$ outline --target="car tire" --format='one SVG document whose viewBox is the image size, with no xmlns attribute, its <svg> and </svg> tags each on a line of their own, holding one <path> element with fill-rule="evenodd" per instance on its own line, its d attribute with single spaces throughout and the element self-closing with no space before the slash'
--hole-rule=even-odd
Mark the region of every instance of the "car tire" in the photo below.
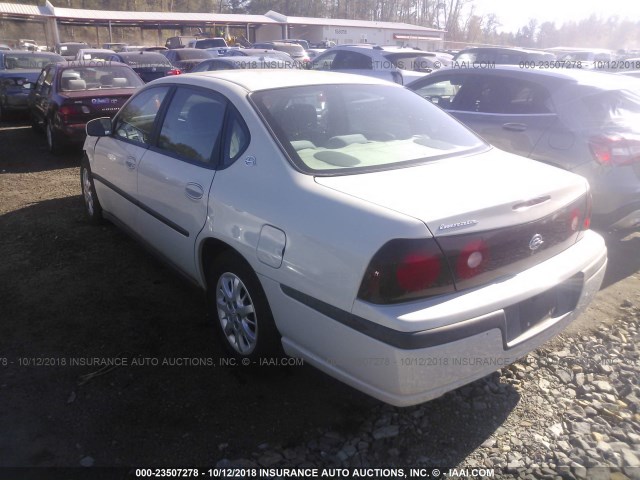
<svg viewBox="0 0 640 480">
<path fill-rule="evenodd" d="M 38 132 L 38 133 L 42 132 L 42 127 L 38 122 L 36 118 L 35 118 L 33 114 L 30 114 L 30 121 L 31 127 L 34 132 Z"/>
<path fill-rule="evenodd" d="M 277 329 L 265 294 L 255 273 L 243 258 L 232 252 L 224 252 L 217 257 L 209 270 L 208 278 L 207 301 L 218 339 L 227 353 L 245 366 L 250 366 L 260 359 L 279 356 L 283 356 L 280 335 Z"/>
<path fill-rule="evenodd" d="M 61 149 L 60 141 L 52 126 L 50 122 L 47 122 L 45 129 L 47 144 L 48 149 L 51 154 L 56 155 L 60 153 Z"/>
<path fill-rule="evenodd" d="M 98 225 L 103 222 L 102 209 L 96 193 L 95 187 L 90 168 L 88 157 L 84 154 L 80 167 L 80 174 L 82 195 L 84 201 L 85 213 L 90 224 Z"/>
</svg>

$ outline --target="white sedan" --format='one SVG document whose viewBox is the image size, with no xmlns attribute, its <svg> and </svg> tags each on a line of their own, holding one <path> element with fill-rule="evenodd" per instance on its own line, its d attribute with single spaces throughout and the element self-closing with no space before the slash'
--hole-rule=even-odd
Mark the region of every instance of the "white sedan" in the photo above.
<svg viewBox="0 0 640 480">
<path fill-rule="evenodd" d="M 400 86 L 372 78 L 326 72 L 265 70 L 199 73 L 158 79 L 135 94 L 113 120 L 97 119 L 88 124 L 81 178 L 87 215 L 93 223 L 106 218 L 124 228 L 206 292 L 219 339 L 230 355 L 250 363 L 280 353 L 296 356 L 369 395 L 399 407 L 421 403 L 474 380 L 518 359 L 562 330 L 585 309 L 601 285 L 607 261 L 604 239 L 589 229 L 590 199 L 588 183 L 580 176 L 492 148 L 439 108 Z"/>
</svg>

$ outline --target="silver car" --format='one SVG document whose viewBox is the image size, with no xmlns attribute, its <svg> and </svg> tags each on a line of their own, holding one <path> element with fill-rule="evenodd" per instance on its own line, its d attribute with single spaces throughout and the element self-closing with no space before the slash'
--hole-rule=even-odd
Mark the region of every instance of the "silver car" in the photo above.
<svg viewBox="0 0 640 480">
<path fill-rule="evenodd" d="M 593 226 L 605 229 L 620 229 L 633 228 L 640 223 L 640 83 L 635 79 L 619 75 L 591 72 L 578 69 L 544 70 L 499 65 L 491 69 L 452 69 L 436 72 L 411 84 L 407 87 L 438 105 L 474 130 L 490 143 L 504 150 L 547 163 L 580 174 L 589 180 L 593 194 Z"/>
<path fill-rule="evenodd" d="M 369 44 L 362 44 L 358 45 L 344 45 L 333 47 L 314 58 L 311 64 L 311 70 L 326 70 L 371 76 L 401 84 L 407 84 L 431 72 L 449 64 L 451 58 L 445 54 L 423 51 L 418 49 L 389 46 L 381 46 Z"/>
</svg>

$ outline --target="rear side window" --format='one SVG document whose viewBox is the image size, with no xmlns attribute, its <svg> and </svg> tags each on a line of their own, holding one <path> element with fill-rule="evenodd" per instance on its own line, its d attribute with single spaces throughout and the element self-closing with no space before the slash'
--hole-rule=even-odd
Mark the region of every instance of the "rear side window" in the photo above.
<svg viewBox="0 0 640 480">
<path fill-rule="evenodd" d="M 178 88 L 171 101 L 163 123 L 158 142 L 158 147 L 178 158 L 192 162 L 215 165 L 217 159 L 214 155 L 214 148 L 217 144 L 223 127 L 226 105 L 224 100 L 187 88 Z"/>
<path fill-rule="evenodd" d="M 143 91 L 129 102 L 118 115 L 115 121 L 114 130 L 114 136 L 121 139 L 148 146 L 151 138 L 157 114 L 169 90 L 169 87 L 157 87 Z"/>
<path fill-rule="evenodd" d="M 332 70 L 356 69 L 373 70 L 373 62 L 371 58 L 366 55 L 357 52 L 347 51 L 339 51 L 331 66 Z"/>
<path fill-rule="evenodd" d="M 225 137 L 224 154 L 224 158 L 222 168 L 229 166 L 239 158 L 249 145 L 250 139 L 249 131 L 245 123 L 238 112 L 234 108 L 228 127 L 228 131 Z"/>
<path fill-rule="evenodd" d="M 554 113 L 549 93 L 545 88 L 534 83 L 518 79 L 486 75 L 470 76 L 465 79 L 464 83 L 460 83 L 454 96 L 447 107 L 453 110 L 484 113 L 505 114 L 541 114 Z M 441 82 L 441 87 L 446 88 L 446 84 Z M 450 92 L 453 92 L 454 88 L 450 88 Z"/>
</svg>

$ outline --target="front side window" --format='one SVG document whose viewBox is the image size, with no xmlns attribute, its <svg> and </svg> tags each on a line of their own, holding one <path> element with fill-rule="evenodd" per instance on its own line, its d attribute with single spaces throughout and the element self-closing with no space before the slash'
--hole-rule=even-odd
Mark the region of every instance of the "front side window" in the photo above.
<svg viewBox="0 0 640 480">
<path fill-rule="evenodd" d="M 188 88 L 178 88 L 167 111 L 161 130 L 158 142 L 158 147 L 179 158 L 189 161 L 214 165 L 217 160 L 213 154 L 222 130 L 226 108 L 226 101 Z"/>
<path fill-rule="evenodd" d="M 254 93 L 251 98 L 280 143 L 300 170 L 310 173 L 328 173 L 395 168 L 408 163 L 421 163 L 478 149 L 486 149 L 486 144 L 465 127 L 426 100 L 422 100 L 409 90 L 383 85 L 349 85 L 325 85 L 267 90 Z"/>
<path fill-rule="evenodd" d="M 149 145 L 156 117 L 164 99 L 169 91 L 169 87 L 156 87 L 145 90 L 131 100 L 131 102 L 123 108 L 116 118 L 114 126 L 114 136 L 121 139 L 145 145 Z"/>
</svg>

